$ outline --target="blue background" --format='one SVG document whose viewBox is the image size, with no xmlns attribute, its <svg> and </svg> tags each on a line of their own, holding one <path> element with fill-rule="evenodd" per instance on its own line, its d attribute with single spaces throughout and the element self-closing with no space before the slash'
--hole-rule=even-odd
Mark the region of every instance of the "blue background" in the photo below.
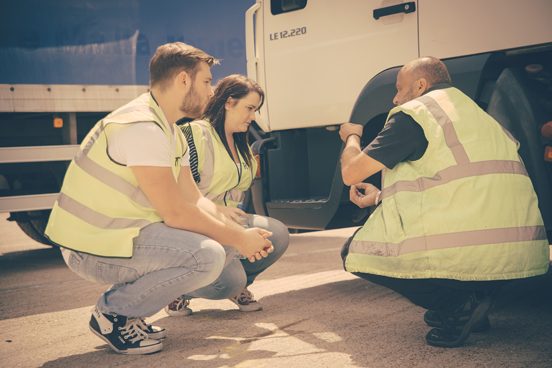
<svg viewBox="0 0 552 368">
<path fill-rule="evenodd" d="M 147 85 L 149 81 L 148 64 L 157 47 L 168 42 L 182 41 L 199 48 L 221 60 L 221 64 L 212 68 L 214 82 L 227 75 L 235 73 L 246 74 L 245 39 L 245 11 L 254 4 L 255 0 L 91 0 L 23 0 L 4 2 L 0 7 L 0 84 L 56 84 Z M 132 54 L 133 36 L 136 41 L 136 56 Z"/>
</svg>

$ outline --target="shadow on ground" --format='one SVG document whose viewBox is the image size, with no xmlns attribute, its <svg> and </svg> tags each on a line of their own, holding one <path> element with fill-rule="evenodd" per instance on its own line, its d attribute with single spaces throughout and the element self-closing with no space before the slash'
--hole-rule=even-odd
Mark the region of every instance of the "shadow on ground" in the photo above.
<svg viewBox="0 0 552 368">
<path fill-rule="evenodd" d="M 469 367 L 550 367 L 552 359 L 552 292 L 552 273 L 541 277 L 513 282 L 498 297 L 496 306 L 490 316 L 493 328 L 485 333 L 471 335 L 464 347 L 453 349 L 434 348 L 426 345 L 424 338 L 429 328 L 423 321 L 423 311 L 392 291 L 359 279 L 327 284 L 265 297 L 261 301 L 265 307 L 262 312 L 244 313 L 235 310 L 205 309 L 183 318 L 162 318 L 155 323 L 168 329 L 170 335 L 164 342 L 164 351 L 150 356 L 122 356 L 114 353 L 105 345 L 100 345 L 95 352 L 61 358 L 45 363 L 45 367 L 101 366 L 107 365 L 160 366 L 175 364 L 197 368 L 226 367 Z"/>
</svg>

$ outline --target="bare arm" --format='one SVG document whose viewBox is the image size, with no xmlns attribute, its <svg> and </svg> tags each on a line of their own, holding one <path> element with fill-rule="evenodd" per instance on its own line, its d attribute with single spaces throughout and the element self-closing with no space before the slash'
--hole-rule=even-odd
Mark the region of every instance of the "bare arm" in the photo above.
<svg viewBox="0 0 552 368">
<path fill-rule="evenodd" d="M 168 167 L 135 166 L 131 167 L 140 186 L 154 207 L 159 213 L 167 226 L 186 230 L 202 234 L 211 238 L 222 244 L 233 246 L 242 254 L 249 258 L 255 257 L 259 259 L 273 250 L 272 245 L 266 238 L 272 234 L 264 230 L 254 228 L 246 230 L 233 222 L 221 213 L 214 203 L 203 197 L 194 183 L 189 167 L 182 167 L 177 183 L 172 173 L 172 169 Z"/>
<path fill-rule="evenodd" d="M 341 165 L 342 177 L 345 184 L 350 186 L 361 182 L 367 178 L 385 168 L 385 166 L 362 152 L 360 145 L 360 137 L 362 134 L 363 127 L 359 125 L 347 123 L 341 126 L 340 131 L 340 138 L 347 143 L 341 157 Z"/>
<path fill-rule="evenodd" d="M 227 217 L 237 223 L 244 225 L 244 224 L 243 220 L 239 217 L 242 216 L 247 217 L 247 213 L 238 208 L 234 207 L 225 206 L 217 204 L 216 203 L 217 208 Z"/>
</svg>

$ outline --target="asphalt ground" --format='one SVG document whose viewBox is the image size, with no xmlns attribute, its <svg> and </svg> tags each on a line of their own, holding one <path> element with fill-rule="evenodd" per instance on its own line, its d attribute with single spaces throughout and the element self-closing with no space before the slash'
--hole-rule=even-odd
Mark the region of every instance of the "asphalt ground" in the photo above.
<svg viewBox="0 0 552 368">
<path fill-rule="evenodd" d="M 82 280 L 66 267 L 58 249 L 43 246 L 27 238 L 15 224 L 4 221 L 7 216 L 0 213 L 0 367 L 192 367 L 196 368 L 259 367 L 268 368 L 333 367 L 552 367 L 552 272 L 540 277 L 511 282 L 500 294 L 490 316 L 492 327 L 488 332 L 472 334 L 463 347 L 450 349 L 432 347 L 425 344 L 425 335 L 430 329 L 423 321 L 424 310 L 390 290 L 357 278 L 343 271 L 339 251 L 341 246 L 353 232 L 354 228 L 291 235 L 290 247 L 282 259 L 258 277 L 250 289 L 264 306 L 262 311 L 246 313 L 239 311 L 231 301 L 192 300 L 191 307 L 194 312 L 191 316 L 177 318 L 168 316 L 162 311 L 147 320 L 167 329 L 168 335 L 161 352 L 144 356 L 118 355 L 89 331 L 88 323 L 93 305 L 107 287 Z"/>
</svg>

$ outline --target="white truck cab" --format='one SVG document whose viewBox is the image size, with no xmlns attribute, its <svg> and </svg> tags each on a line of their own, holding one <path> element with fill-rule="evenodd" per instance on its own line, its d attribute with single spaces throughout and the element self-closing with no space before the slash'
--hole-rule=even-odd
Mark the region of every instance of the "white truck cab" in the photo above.
<svg viewBox="0 0 552 368">
<path fill-rule="evenodd" d="M 397 73 L 406 62 L 422 56 L 435 56 L 444 61 L 456 87 L 462 90 L 515 135 L 522 145 L 520 151 L 535 186 L 548 231 L 552 230 L 552 163 L 544 161 L 544 148 L 551 143 L 539 135 L 540 127 L 552 119 L 552 26 L 552 2 L 548 0 L 422 0 L 412 1 L 390 0 L 259 0 L 246 12 L 246 48 L 248 76 L 258 82 L 265 91 L 267 99 L 256 119 L 260 139 L 254 143 L 262 168 L 262 177 L 256 180 L 251 191 L 255 212 L 278 218 L 291 228 L 317 229 L 361 225 L 368 215 L 368 210 L 360 210 L 348 201 L 348 187 L 343 186 L 338 159 L 343 146 L 337 131 L 339 125 L 348 122 L 364 125 L 363 144 L 367 145 L 381 129 L 392 104 Z M 526 66 L 541 65 L 543 72 L 527 73 Z M 368 179 L 379 187 L 378 177 Z"/>
</svg>

